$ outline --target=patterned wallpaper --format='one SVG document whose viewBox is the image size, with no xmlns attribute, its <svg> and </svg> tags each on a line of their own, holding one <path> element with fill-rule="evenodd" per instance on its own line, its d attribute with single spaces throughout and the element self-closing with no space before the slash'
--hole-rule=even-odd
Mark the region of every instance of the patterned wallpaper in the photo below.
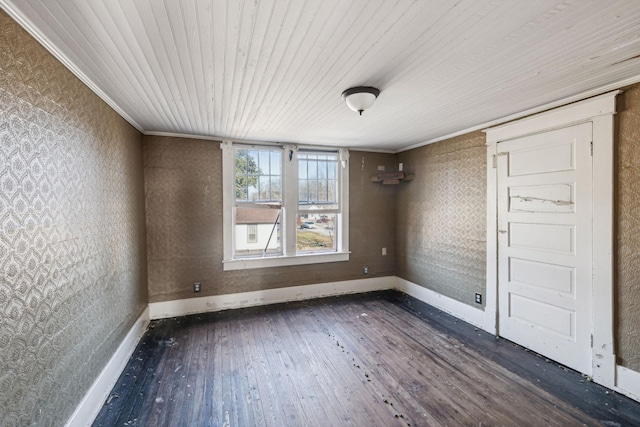
<svg viewBox="0 0 640 427">
<path fill-rule="evenodd" d="M 105 104 L 4 13 L 0 10 L 0 426 L 60 426 L 64 424 L 146 305 L 146 259 L 141 135 Z"/>
<path fill-rule="evenodd" d="M 617 347 L 618 363 L 628 368 L 640 372 L 640 206 L 640 84 L 625 89 L 624 93 L 618 97 L 617 110 L 618 131 L 617 192 L 618 199 L 616 212 L 617 234 L 617 285 L 616 289 L 617 311 Z"/>
<path fill-rule="evenodd" d="M 144 136 L 144 155 L 148 254 L 149 294 L 150 302 L 269 289 L 283 287 L 363 278 L 362 267 L 369 266 L 369 277 L 394 275 L 394 189 L 370 182 L 370 176 L 376 172 L 379 164 L 392 169 L 394 156 L 390 154 L 352 152 L 350 163 L 350 242 L 351 256 L 349 262 L 248 270 L 244 271 L 223 271 L 222 210 L 221 175 L 222 157 L 218 142 L 191 139 Z M 202 282 L 202 293 L 194 294 L 192 290 L 192 282 Z M 382 257 L 381 247 L 387 247 L 388 256 Z"/>
<path fill-rule="evenodd" d="M 485 293 L 486 229 L 486 150 L 484 133 L 474 132 L 398 154 L 398 162 L 403 162 L 405 171 L 415 173 L 415 180 L 399 187 L 397 196 L 396 231 L 396 271 L 398 276 L 464 303 L 474 305 L 474 292 Z"/>
</svg>

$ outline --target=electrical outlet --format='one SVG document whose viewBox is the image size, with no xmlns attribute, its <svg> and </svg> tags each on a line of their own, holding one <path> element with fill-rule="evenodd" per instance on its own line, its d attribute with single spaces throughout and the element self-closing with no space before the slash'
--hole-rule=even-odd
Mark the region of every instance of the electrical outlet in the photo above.
<svg viewBox="0 0 640 427">
<path fill-rule="evenodd" d="M 369 267 L 365 266 L 363 268 L 363 274 L 366 274 L 364 275 L 368 274 L 368 268 Z"/>
<path fill-rule="evenodd" d="M 196 282 L 194 283 L 193 284 L 193 292 L 196 293 L 200 292 L 201 290 L 201 282 Z"/>
<path fill-rule="evenodd" d="M 385 166 L 383 165 L 379 165 L 378 167 L 378 171 L 385 171 Z"/>
<path fill-rule="evenodd" d="M 399 163 L 398 171 L 399 169 L 399 171 L 403 171 L 403 163 Z"/>
<path fill-rule="evenodd" d="M 388 248 L 384 247 L 382 249 L 382 256 L 386 256 L 387 254 L 387 249 Z"/>
<path fill-rule="evenodd" d="M 480 304 L 482 304 L 482 294 L 480 293 L 475 293 L 475 303 Z"/>
</svg>

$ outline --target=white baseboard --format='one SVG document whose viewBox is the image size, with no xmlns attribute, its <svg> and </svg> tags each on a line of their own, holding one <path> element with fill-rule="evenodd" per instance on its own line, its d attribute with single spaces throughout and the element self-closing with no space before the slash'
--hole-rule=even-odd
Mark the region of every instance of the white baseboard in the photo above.
<svg viewBox="0 0 640 427">
<path fill-rule="evenodd" d="M 116 383 L 119 377 L 125 368 L 139 341 L 146 329 L 149 321 L 149 308 L 147 307 L 136 321 L 118 348 L 92 385 L 81 402 L 66 423 L 66 427 L 71 427 L 90 426 L 102 407 L 107 397 Z"/>
<path fill-rule="evenodd" d="M 639 372 L 617 365 L 616 368 L 616 385 L 614 390 L 630 398 L 640 402 L 640 372 Z"/>
<path fill-rule="evenodd" d="M 395 282 L 395 275 L 386 277 L 372 278 L 290 287 L 240 293 L 194 298 L 153 303 L 149 303 L 150 319 L 157 319 L 209 312 L 279 303 L 346 294 L 367 292 L 380 290 L 393 289 Z"/>
<path fill-rule="evenodd" d="M 396 289 L 439 309 L 469 323 L 484 330 L 485 316 L 485 312 L 453 299 L 401 278 L 396 277 Z"/>
</svg>

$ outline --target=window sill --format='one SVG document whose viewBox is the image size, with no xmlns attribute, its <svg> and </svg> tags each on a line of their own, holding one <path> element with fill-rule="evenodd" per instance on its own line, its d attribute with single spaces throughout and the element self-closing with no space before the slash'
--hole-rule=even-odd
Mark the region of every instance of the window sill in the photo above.
<svg viewBox="0 0 640 427">
<path fill-rule="evenodd" d="M 254 258 L 227 260 L 223 260 L 223 270 L 226 271 L 274 267 L 325 263 L 334 262 L 349 261 L 350 252 L 332 252 L 321 254 L 316 253 L 312 254 L 305 254 L 293 256 L 285 256 L 261 258 Z"/>
</svg>

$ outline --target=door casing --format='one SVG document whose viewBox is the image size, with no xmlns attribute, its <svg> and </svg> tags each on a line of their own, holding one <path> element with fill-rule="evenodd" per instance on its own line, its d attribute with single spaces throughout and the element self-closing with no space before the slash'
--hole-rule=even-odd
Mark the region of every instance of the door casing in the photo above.
<svg viewBox="0 0 640 427">
<path fill-rule="evenodd" d="M 510 123 L 485 130 L 487 139 L 487 220 L 486 299 L 484 329 L 498 336 L 498 284 L 497 173 L 494 167 L 499 142 L 591 121 L 593 128 L 593 307 L 593 317 L 592 376 L 594 381 L 609 387 L 615 387 L 616 360 L 614 344 L 614 326 L 613 279 L 614 269 L 613 246 L 613 178 L 614 120 L 616 97 L 621 91 L 614 91 Z"/>
</svg>

